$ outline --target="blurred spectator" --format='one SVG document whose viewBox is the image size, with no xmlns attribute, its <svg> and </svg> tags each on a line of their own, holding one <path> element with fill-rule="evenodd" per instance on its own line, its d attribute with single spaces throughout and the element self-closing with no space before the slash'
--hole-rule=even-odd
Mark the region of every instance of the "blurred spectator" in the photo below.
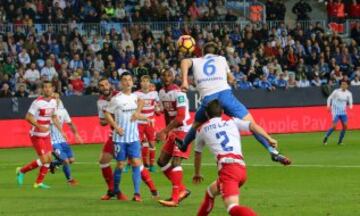
<svg viewBox="0 0 360 216">
<path fill-rule="evenodd" d="M 351 82 L 351 86 L 360 86 L 360 78 L 357 74 Z"/>
<path fill-rule="evenodd" d="M 36 63 L 32 62 L 34 63 L 31 63 L 30 68 L 25 71 L 24 77 L 25 81 L 29 84 L 30 88 L 30 89 L 35 90 L 37 84 L 39 84 L 40 80 L 40 73 L 38 69 L 36 67 Z"/>
<path fill-rule="evenodd" d="M 253 88 L 253 86 L 251 82 L 249 82 L 246 75 L 244 75 L 237 83 L 237 88 L 244 90 L 254 89 Z"/>
<path fill-rule="evenodd" d="M 48 59 L 47 58 L 45 67 L 43 67 L 40 74 L 43 79 L 50 81 L 55 77 L 59 76 L 58 75 L 55 69 L 51 60 L 52 59 Z"/>
<path fill-rule="evenodd" d="M 276 84 L 277 88 L 283 89 L 287 89 L 288 87 L 288 83 L 286 79 L 285 80 L 285 75 L 286 74 L 282 73 L 279 75 L 279 79 L 277 79 L 277 83 Z"/>
<path fill-rule="evenodd" d="M 27 91 L 26 90 L 26 85 L 24 84 L 20 85 L 19 84 L 18 91 L 16 91 L 15 96 L 16 97 L 28 97 L 29 95 Z"/>
<path fill-rule="evenodd" d="M 300 0 L 293 6 L 292 11 L 296 16 L 297 14 L 297 21 L 308 20 L 310 19 L 309 15 L 308 15 L 312 10 L 311 6 L 304 0 Z"/>
<path fill-rule="evenodd" d="M 349 8 L 349 18 L 352 19 L 359 19 L 360 17 L 360 2 L 357 0 L 352 0 L 352 2 L 348 8 Z"/>
<path fill-rule="evenodd" d="M 0 91 L 0 98 L 12 97 L 11 91 L 9 85 L 6 83 L 5 82 L 2 86 L 2 87 Z"/>
<path fill-rule="evenodd" d="M 66 94 L 81 95 L 82 95 L 84 90 L 84 83 L 81 78 L 81 75 L 77 72 L 76 72 L 69 78 L 71 86 L 70 84 L 69 86 L 68 93 Z"/>
</svg>

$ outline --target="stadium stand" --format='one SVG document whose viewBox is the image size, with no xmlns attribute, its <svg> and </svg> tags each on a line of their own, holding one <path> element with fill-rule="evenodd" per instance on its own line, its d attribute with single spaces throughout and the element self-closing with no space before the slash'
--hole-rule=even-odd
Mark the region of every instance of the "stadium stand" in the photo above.
<svg viewBox="0 0 360 216">
<path fill-rule="evenodd" d="M 197 47 L 194 54 L 201 55 L 201 45 L 208 41 L 214 41 L 221 47 L 220 54 L 226 56 L 236 79 L 235 89 L 249 89 L 258 88 L 272 91 L 276 89 L 299 88 L 312 86 L 335 85 L 342 79 L 348 79 L 354 85 L 360 85 L 360 21 L 351 19 L 351 25 L 347 23 L 350 39 L 345 39 L 335 31 L 331 33 L 325 21 L 300 21 L 291 25 L 283 23 L 284 14 L 275 12 L 281 9 L 282 1 L 277 2 L 277 8 L 269 10 L 273 0 L 268 0 L 265 5 L 269 22 L 263 24 L 256 13 L 250 20 L 243 21 L 222 1 L 201 0 L 193 1 L 148 1 L 100 1 L 58 0 L 50 1 L 32 0 L 25 1 L 19 0 L 0 3 L 0 97 L 35 97 L 40 93 L 39 84 L 42 80 L 52 80 L 62 95 L 89 95 L 97 93 L 97 81 L 103 76 L 107 76 L 115 88 L 119 88 L 119 74 L 128 69 L 137 79 L 144 74 L 149 74 L 158 89 L 161 85 L 159 77 L 160 68 L 165 65 L 171 66 L 174 73 L 179 74 L 179 59 L 183 58 L 183 54 L 176 52 L 175 42 L 181 34 L 190 34 L 197 40 Z M 256 1 L 250 4 L 256 12 L 262 8 L 255 5 Z M 279 16 L 271 18 L 271 12 Z"/>
</svg>

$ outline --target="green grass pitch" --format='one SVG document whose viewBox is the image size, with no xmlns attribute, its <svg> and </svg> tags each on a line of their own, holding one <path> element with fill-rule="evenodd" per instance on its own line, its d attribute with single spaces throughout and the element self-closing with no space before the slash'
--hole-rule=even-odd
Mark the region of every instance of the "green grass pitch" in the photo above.
<svg viewBox="0 0 360 216">
<path fill-rule="evenodd" d="M 241 190 L 240 200 L 242 204 L 251 207 L 262 216 L 277 216 L 281 215 L 298 216 L 350 216 L 360 215 L 360 131 L 349 131 L 345 139 L 346 146 L 336 146 L 338 133 L 334 133 L 327 146 L 322 146 L 321 142 L 323 133 L 274 135 L 279 140 L 281 150 L 291 157 L 294 162 L 293 166 L 284 167 L 272 162 L 263 148 L 251 137 L 243 137 L 243 151 L 248 167 L 248 180 Z M 31 188 L 38 170 L 25 175 L 25 185 L 20 189 L 15 183 L 15 168 L 35 158 L 35 153 L 32 148 L 14 149 L 6 149 L 0 150 L 0 215 L 57 215 L 86 215 L 161 216 L 195 215 L 207 185 L 215 179 L 217 174 L 214 160 L 208 151 L 204 152 L 203 167 L 204 183 L 196 186 L 191 183 L 191 178 L 193 173 L 192 158 L 185 162 L 184 169 L 186 184 L 193 194 L 177 208 L 164 208 L 150 198 L 150 194 L 144 184 L 141 189 L 144 202 L 140 204 L 132 202 L 121 202 L 116 200 L 106 201 L 99 200 L 106 190 L 97 162 L 98 156 L 102 145 L 79 145 L 73 147 L 78 163 L 72 166 L 73 175 L 80 183 L 76 188 L 66 185 L 62 171 L 58 171 L 55 175 L 49 174 L 44 181 L 53 188 L 45 191 Z M 152 176 L 163 198 L 168 198 L 171 188 L 169 183 L 159 171 Z M 133 190 L 130 173 L 126 173 L 121 186 L 124 191 L 130 198 Z M 226 215 L 221 199 L 217 198 L 212 215 Z"/>
</svg>

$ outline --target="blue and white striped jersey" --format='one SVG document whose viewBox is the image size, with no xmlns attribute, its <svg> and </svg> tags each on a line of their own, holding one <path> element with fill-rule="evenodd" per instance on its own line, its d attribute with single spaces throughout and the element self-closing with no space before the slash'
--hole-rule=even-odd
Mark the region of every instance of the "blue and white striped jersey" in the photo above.
<svg viewBox="0 0 360 216">
<path fill-rule="evenodd" d="M 353 105 L 353 101 L 352 94 L 351 92 L 347 90 L 343 91 L 342 89 L 337 89 L 332 92 L 332 94 L 328 97 L 327 102 L 327 106 L 330 107 L 331 105 L 331 111 L 333 116 L 340 115 L 346 115 L 346 109 L 347 103 L 351 109 Z"/>
<path fill-rule="evenodd" d="M 131 121 L 131 117 L 136 111 L 138 107 L 138 96 L 132 92 L 129 96 L 120 92 L 116 96 L 112 97 L 110 102 L 106 108 L 106 111 L 114 115 L 116 124 L 124 130 L 124 135 L 120 136 L 114 129 L 113 134 L 113 141 L 116 142 L 130 143 L 131 142 L 139 141 L 138 122 L 136 121 Z"/>
<path fill-rule="evenodd" d="M 52 144 L 53 145 L 61 143 L 66 142 L 66 140 L 58 129 L 54 124 L 51 124 L 50 129 L 51 142 Z M 64 123 L 71 123 L 71 119 L 68 112 L 61 103 L 55 113 L 57 116 L 60 124 L 63 126 Z"/>
</svg>

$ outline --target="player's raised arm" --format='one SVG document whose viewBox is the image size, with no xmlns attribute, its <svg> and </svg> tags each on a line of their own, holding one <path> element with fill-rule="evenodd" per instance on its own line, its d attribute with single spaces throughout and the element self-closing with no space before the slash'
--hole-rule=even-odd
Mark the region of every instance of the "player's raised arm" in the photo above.
<svg viewBox="0 0 360 216">
<path fill-rule="evenodd" d="M 192 63 L 191 59 L 183 59 L 180 66 L 181 72 L 182 81 L 181 90 L 185 92 L 188 91 L 189 86 L 188 83 L 188 74 L 190 67 L 191 69 Z"/>
</svg>

